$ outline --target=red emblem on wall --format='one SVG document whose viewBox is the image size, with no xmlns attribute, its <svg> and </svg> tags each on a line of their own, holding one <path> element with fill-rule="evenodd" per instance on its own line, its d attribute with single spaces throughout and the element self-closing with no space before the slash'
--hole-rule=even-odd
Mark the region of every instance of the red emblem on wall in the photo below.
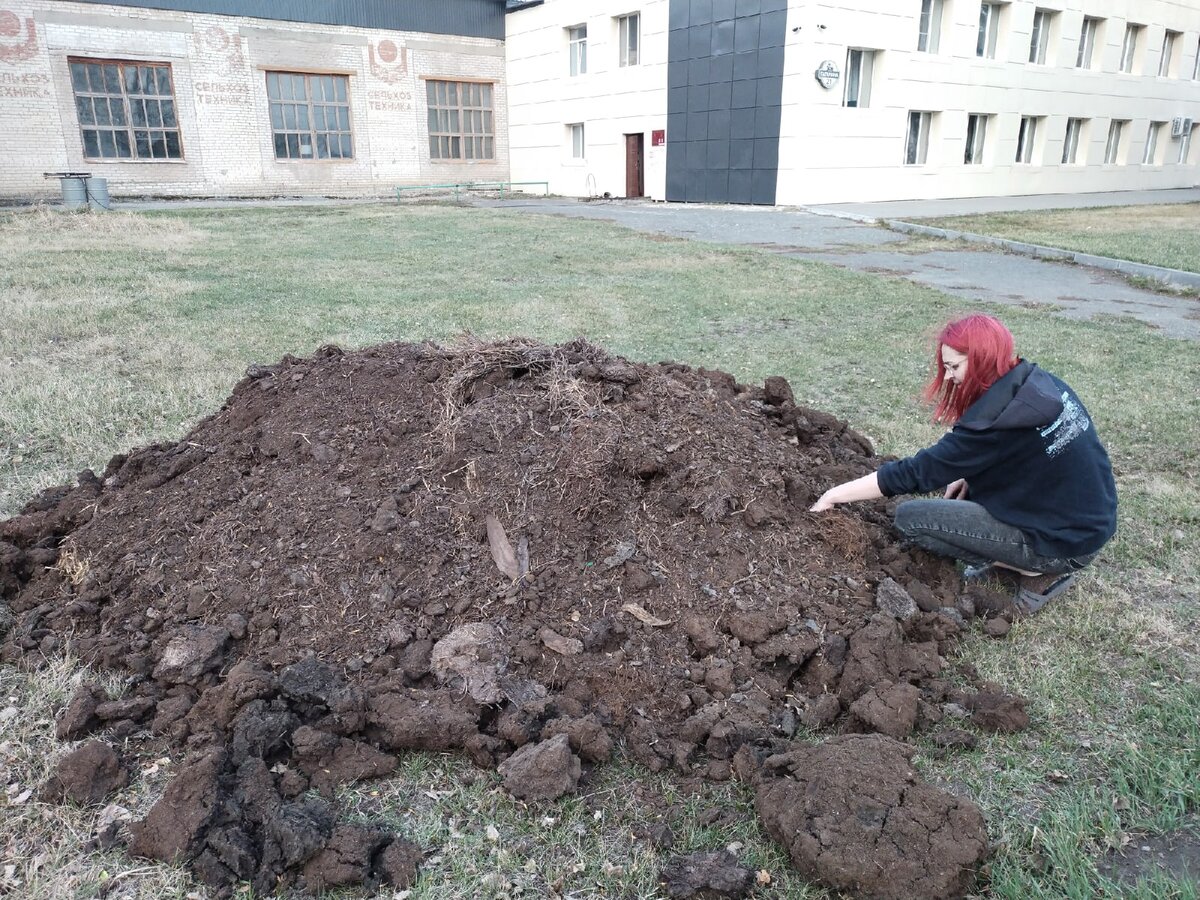
<svg viewBox="0 0 1200 900">
<path fill-rule="evenodd" d="M 651 146 L 661 146 L 665 145 L 665 130 L 660 129 L 658 130 L 653 130 L 652 133 Z"/>
<path fill-rule="evenodd" d="M 405 79 L 407 75 L 407 47 L 398 47 L 391 39 L 385 39 L 376 43 L 368 45 L 370 71 L 377 78 L 388 83 L 396 83 Z"/>
<path fill-rule="evenodd" d="M 35 24 L 33 18 L 25 18 L 23 27 L 20 17 L 8 10 L 0 10 L 0 61 L 11 64 L 34 58 L 38 50 Z"/>
</svg>

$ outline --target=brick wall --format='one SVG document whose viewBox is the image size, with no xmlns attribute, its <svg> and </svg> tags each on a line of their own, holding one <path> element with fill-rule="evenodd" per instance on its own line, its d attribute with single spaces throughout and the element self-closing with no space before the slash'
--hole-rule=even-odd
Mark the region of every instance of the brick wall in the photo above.
<svg viewBox="0 0 1200 900">
<path fill-rule="evenodd" d="M 495 40 L 158 11 L 65 2 L 0 0 L 0 199 L 57 196 L 59 184 L 42 176 L 45 171 L 80 170 L 108 178 L 113 196 L 146 194 L 172 196 L 315 194 L 345 195 L 383 193 L 395 186 L 471 180 L 504 180 L 509 177 L 504 44 Z M 101 160 L 85 158 L 68 63 L 73 58 L 159 62 L 171 67 L 183 149 L 182 161 Z M 276 160 L 266 90 L 266 74 L 269 70 L 347 75 L 354 153 L 352 160 Z M 483 161 L 430 160 L 425 83 L 426 78 L 494 81 L 495 159 Z"/>
</svg>

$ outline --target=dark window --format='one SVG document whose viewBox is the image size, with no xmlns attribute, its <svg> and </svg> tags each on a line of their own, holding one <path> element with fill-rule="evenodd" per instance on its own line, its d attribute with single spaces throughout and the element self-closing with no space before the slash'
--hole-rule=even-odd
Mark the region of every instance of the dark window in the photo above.
<svg viewBox="0 0 1200 900">
<path fill-rule="evenodd" d="M 439 81 L 429 80 L 427 85 L 428 124 L 430 153 L 431 159 L 460 159 L 471 160 L 494 159 L 493 85 L 489 83 Z"/>
<path fill-rule="evenodd" d="M 353 157 L 353 150 L 347 76 L 274 72 L 267 72 L 266 78 L 275 156 L 279 159 L 311 160 L 316 159 L 348 159 Z"/>
<path fill-rule="evenodd" d="M 85 157 L 95 159 L 181 159 L 183 154 L 170 64 L 162 63 L 70 59 L 69 64 Z"/>
</svg>

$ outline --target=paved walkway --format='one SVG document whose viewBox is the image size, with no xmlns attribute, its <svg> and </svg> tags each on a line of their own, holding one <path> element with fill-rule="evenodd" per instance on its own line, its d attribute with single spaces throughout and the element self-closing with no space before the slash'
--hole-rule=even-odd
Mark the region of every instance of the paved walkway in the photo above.
<svg viewBox="0 0 1200 900">
<path fill-rule="evenodd" d="M 1089 319 L 1098 316 L 1122 316 L 1137 319 L 1176 339 L 1200 340 L 1200 298 L 1143 290 L 1112 273 L 1078 265 L 1039 260 L 993 250 L 941 248 L 927 239 L 916 242 L 906 235 L 847 218 L 806 210 L 625 201 L 581 201 L 565 199 L 510 199 L 502 201 L 477 198 L 474 205 L 526 213 L 607 220 L 640 231 L 664 234 L 707 242 L 749 246 L 798 258 L 816 260 L 859 271 L 907 279 L 968 300 L 1021 306 L 1052 305 L 1068 318 Z M 1200 199 L 1200 191 L 1159 191 L 1071 197 L 1074 204 L 1086 197 L 1101 206 L 1100 199 L 1128 197 L 1133 203 L 1164 202 L 1166 195 L 1179 198 L 1167 203 Z M 901 204 L 855 205 L 889 207 Z M 1023 198 L 1041 203 L 1043 198 Z"/>
</svg>

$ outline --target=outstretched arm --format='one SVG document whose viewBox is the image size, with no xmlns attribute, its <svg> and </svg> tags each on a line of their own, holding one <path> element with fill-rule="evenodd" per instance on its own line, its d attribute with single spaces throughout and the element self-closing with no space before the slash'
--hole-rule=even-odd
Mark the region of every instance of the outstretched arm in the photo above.
<svg viewBox="0 0 1200 900">
<path fill-rule="evenodd" d="M 835 486 L 824 493 L 810 509 L 814 512 L 821 512 L 830 509 L 837 504 L 861 500 L 876 499 L 883 496 L 876 473 L 873 472 L 858 479 Z"/>
</svg>

